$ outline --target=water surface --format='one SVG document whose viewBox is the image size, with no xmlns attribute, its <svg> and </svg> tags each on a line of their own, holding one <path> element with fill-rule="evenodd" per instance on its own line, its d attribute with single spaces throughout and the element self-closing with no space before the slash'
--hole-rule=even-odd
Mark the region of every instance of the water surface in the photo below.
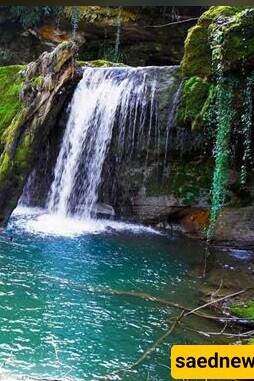
<svg viewBox="0 0 254 381">
<path fill-rule="evenodd" d="M 75 227 L 76 222 L 62 220 L 62 231 L 60 224 L 53 235 L 54 228 L 50 226 L 50 218 L 35 211 L 25 209 L 13 216 L 6 233 L 1 238 L 0 255 L 0 362 L 4 370 L 15 374 L 58 379 L 77 379 L 94 380 L 134 362 L 164 333 L 169 329 L 172 318 L 179 314 L 179 310 L 137 297 L 111 294 L 108 290 L 132 291 L 142 293 L 191 306 L 196 306 L 200 281 L 192 266 L 200 263 L 204 254 L 204 247 L 178 235 L 162 233 L 152 229 L 112 222 L 96 222 L 93 228 L 85 232 L 85 225 Z M 123 380 L 148 380 L 169 380 L 169 350 L 172 343 L 201 343 L 200 335 L 179 329 L 143 362 L 136 372 L 123 373 Z M 208 330 L 214 328 L 203 322 Z M 12 235 L 13 241 L 7 242 Z"/>
</svg>

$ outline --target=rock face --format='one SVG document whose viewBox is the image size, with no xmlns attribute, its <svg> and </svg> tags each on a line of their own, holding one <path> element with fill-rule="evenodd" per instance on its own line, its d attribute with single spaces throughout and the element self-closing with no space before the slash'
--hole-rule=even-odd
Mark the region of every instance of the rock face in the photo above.
<svg viewBox="0 0 254 381">
<path fill-rule="evenodd" d="M 184 49 L 184 41 L 189 27 L 195 24 L 195 18 L 201 14 L 201 7 L 135 7 L 124 7 L 121 14 L 120 49 L 120 61 L 130 65 L 144 66 L 149 65 L 166 65 L 179 64 L 182 58 Z M 72 40 L 73 36 L 73 30 L 72 21 L 67 9 L 65 13 L 60 14 L 56 24 L 56 14 L 53 18 L 45 17 L 33 26 L 22 26 L 15 17 L 4 9 L 0 9 L 0 65 L 21 64 L 26 64 L 34 60 L 44 51 L 51 52 L 60 42 Z M 111 7 L 80 7 L 81 12 L 75 37 L 76 42 L 79 46 L 79 59 L 87 61 L 95 60 L 99 58 L 110 60 L 114 59 L 118 16 L 118 10 Z M 161 28 L 150 27 L 151 24 L 166 24 L 175 21 L 174 14 L 182 20 L 194 18 L 194 20 L 186 23 L 173 25 Z M 159 8 L 166 14 L 161 14 Z"/>
<path fill-rule="evenodd" d="M 215 234 L 212 242 L 216 245 L 226 246 L 247 247 L 253 248 L 254 236 L 254 206 L 243 207 L 235 208 L 234 207 L 222 209 L 218 217 L 216 225 Z M 171 222 L 177 222 L 181 227 L 183 232 L 193 238 L 202 240 L 206 239 L 206 229 L 208 228 L 209 220 L 209 209 L 197 208 L 187 208 L 183 209 L 178 209 L 174 215 L 171 215 Z"/>
<path fill-rule="evenodd" d="M 156 196 L 152 197 L 142 196 L 138 196 L 134 197 L 132 204 L 132 215 L 138 219 L 139 221 L 147 223 L 147 222 L 154 223 L 152 222 L 158 223 L 158 221 L 165 221 L 169 215 L 173 212 L 176 206 L 180 206 L 179 205 L 178 201 L 173 194 L 169 196 Z"/>
<path fill-rule="evenodd" d="M 240 245 L 250 245 L 253 249 L 254 237 L 254 206 L 250 206 L 243 208 L 226 208 L 222 210 L 219 216 L 216 226 L 216 231 L 215 238 L 216 242 L 221 243 L 236 242 Z"/>
<path fill-rule="evenodd" d="M 253 245 L 253 225 L 252 221 L 253 195 L 253 168 L 252 160 L 254 153 L 252 142 L 254 135 L 254 124 L 252 106 L 254 101 L 253 86 L 253 55 L 254 7 L 238 7 L 223 6 L 212 7 L 202 15 L 196 25 L 189 30 L 185 45 L 185 53 L 181 64 L 182 72 L 187 78 L 184 83 L 177 119 L 180 126 L 188 126 L 194 130 L 201 130 L 207 135 L 206 144 L 210 144 L 214 139 L 215 143 L 214 150 L 210 145 L 210 151 L 215 157 L 215 165 L 212 188 L 213 192 L 212 204 L 211 227 L 208 231 L 209 238 L 212 229 L 213 241 L 220 244 L 229 243 L 241 245 Z M 203 219 L 201 214 L 205 212 L 196 210 L 186 214 L 181 221 L 185 231 L 195 237 L 204 238 L 209 218 Z M 231 92 L 231 101 L 224 101 L 222 96 L 226 96 Z M 235 195 L 230 201 L 227 194 L 233 191 Z M 222 210 L 215 225 L 215 220 L 221 207 Z M 227 125 L 227 116 L 233 118 Z"/>
<path fill-rule="evenodd" d="M 216 60 L 220 60 L 224 78 L 231 76 L 235 81 L 239 81 L 237 88 L 240 92 L 235 94 L 236 99 L 234 106 L 236 110 L 241 110 L 243 97 L 241 93 L 245 84 L 247 75 L 252 75 L 254 57 L 254 7 L 249 7 L 215 6 L 204 12 L 194 27 L 190 28 L 185 43 L 185 52 L 181 64 L 182 74 L 187 77 L 184 85 L 180 108 L 178 114 L 178 120 L 181 126 L 188 124 L 193 128 L 204 128 L 209 120 L 208 111 L 209 107 L 214 107 L 214 100 L 216 96 L 216 86 L 215 81 L 216 73 L 213 73 L 214 67 Z"/>
<path fill-rule="evenodd" d="M 209 78 L 212 74 L 212 58 L 211 39 L 213 35 L 223 30 L 223 39 L 222 43 L 223 49 L 223 67 L 226 72 L 231 71 L 239 70 L 239 66 L 249 69 L 254 60 L 254 39 L 253 35 L 254 29 L 254 7 L 244 7 L 220 6 L 218 7 L 212 7 L 201 16 L 197 24 L 189 30 L 185 43 L 185 53 L 182 62 L 182 66 L 183 74 L 189 77 L 196 76 L 203 78 Z"/>
<path fill-rule="evenodd" d="M 75 62 L 74 57 L 77 51 L 76 45 L 71 42 L 60 44 L 52 53 L 44 53 L 39 57 L 37 61 L 31 63 L 19 74 L 22 78 L 19 88 L 19 100 L 15 115 L 9 120 L 9 124 L 4 126 L 4 130 L 1 137 L 0 180 L 0 225 L 5 225 L 21 194 L 25 183 L 28 176 L 41 151 L 50 132 L 56 123 L 58 115 L 75 86 L 81 75 L 75 68 Z"/>
</svg>

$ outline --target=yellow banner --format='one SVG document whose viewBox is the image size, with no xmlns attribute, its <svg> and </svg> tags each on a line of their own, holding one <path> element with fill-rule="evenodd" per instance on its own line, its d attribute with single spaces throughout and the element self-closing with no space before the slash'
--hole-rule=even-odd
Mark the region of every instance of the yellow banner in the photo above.
<svg viewBox="0 0 254 381">
<path fill-rule="evenodd" d="M 225 379 L 247 379 L 249 380 L 254 379 L 254 345 L 174 345 L 171 349 L 171 374 L 174 379 Z"/>
</svg>

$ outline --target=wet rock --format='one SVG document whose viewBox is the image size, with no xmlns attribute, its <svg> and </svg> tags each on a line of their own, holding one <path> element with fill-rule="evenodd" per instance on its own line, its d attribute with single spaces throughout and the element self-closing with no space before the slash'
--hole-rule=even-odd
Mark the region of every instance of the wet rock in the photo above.
<svg viewBox="0 0 254 381">
<path fill-rule="evenodd" d="M 160 196 L 156 197 L 138 196 L 133 199 L 132 209 L 133 211 L 133 217 L 137 218 L 141 221 L 145 221 L 146 223 L 150 222 L 154 222 L 162 220 L 165 221 L 167 217 L 174 209 L 174 207 L 178 205 L 177 199 L 172 195 L 170 196 Z"/>
</svg>

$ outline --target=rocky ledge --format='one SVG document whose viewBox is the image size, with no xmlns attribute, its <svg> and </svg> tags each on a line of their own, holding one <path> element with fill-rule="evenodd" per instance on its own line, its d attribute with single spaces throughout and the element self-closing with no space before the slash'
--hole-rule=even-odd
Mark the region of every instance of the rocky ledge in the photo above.
<svg viewBox="0 0 254 381">
<path fill-rule="evenodd" d="M 25 67 L 17 66 L 1 68 L 0 77 L 4 84 L 0 89 L 5 93 L 1 94 L 3 104 L 5 108 L 0 123 L 0 225 L 4 226 L 13 210 L 16 206 L 28 176 L 51 130 L 55 125 L 58 116 L 81 76 L 80 69 L 76 69 L 74 58 L 77 52 L 77 46 L 72 42 L 61 43 L 52 53 L 44 53 L 34 62 Z"/>
</svg>

